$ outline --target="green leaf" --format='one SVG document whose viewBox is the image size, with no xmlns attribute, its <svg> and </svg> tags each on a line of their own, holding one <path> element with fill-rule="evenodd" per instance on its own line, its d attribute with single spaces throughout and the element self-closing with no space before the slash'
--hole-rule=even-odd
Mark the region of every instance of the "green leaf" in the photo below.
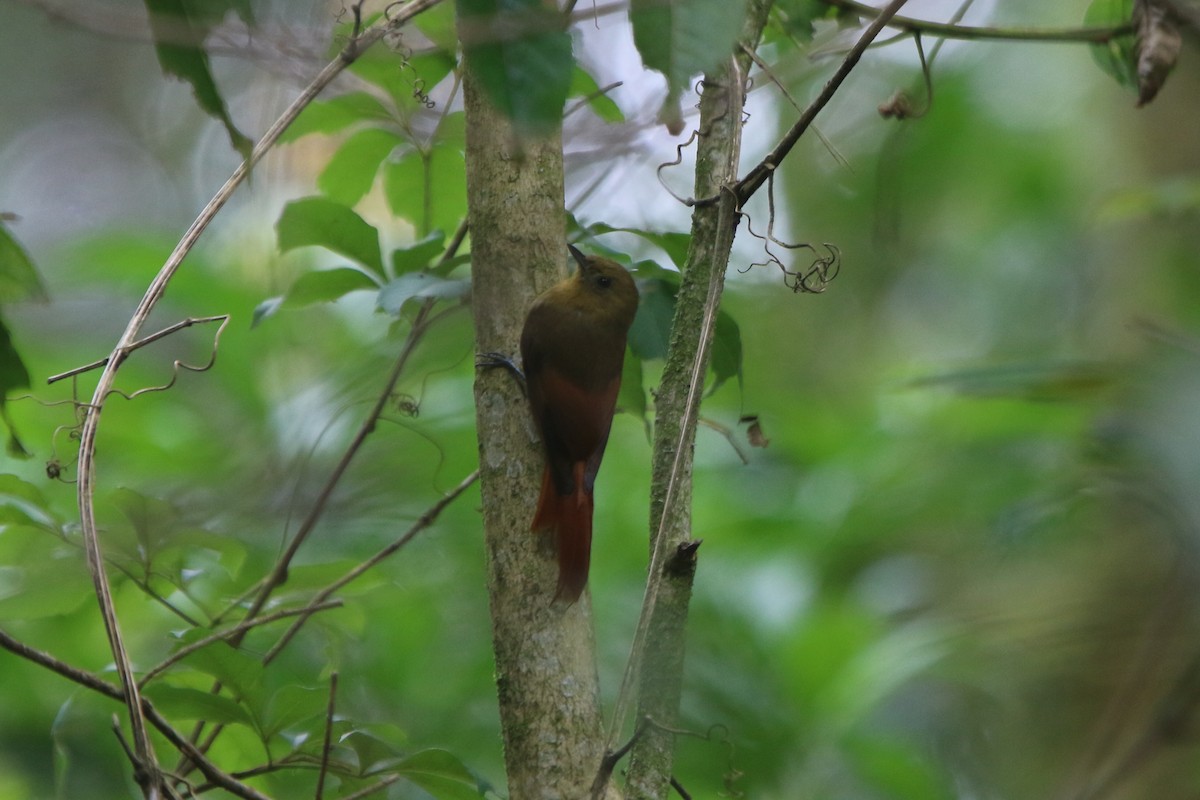
<svg viewBox="0 0 1200 800">
<path fill-rule="evenodd" d="M 230 688 L 243 699 L 248 700 L 257 698 L 261 690 L 264 668 L 258 660 L 224 642 L 214 643 L 188 655 L 182 663 L 211 676 Z"/>
<path fill-rule="evenodd" d="M 422 270 L 429 266 L 433 259 L 440 255 L 444 250 L 445 234 L 440 230 L 435 230 L 430 235 L 408 247 L 395 250 L 392 254 L 393 271 L 397 276 L 417 270 Z"/>
<path fill-rule="evenodd" d="M 402 117 L 407 119 L 413 112 L 426 110 L 429 93 L 455 68 L 456 62 L 452 54 L 456 48 L 447 51 L 441 50 L 406 57 L 381 46 L 370 49 L 349 68 L 351 72 L 384 90 L 389 96 Z"/>
<path fill-rule="evenodd" d="M 1107 42 L 1089 45 L 1093 58 L 1103 71 L 1107 73 L 1121 85 L 1137 92 L 1137 62 L 1135 36 L 1129 35 L 1115 37 Z M 1088 26 L 1113 26 L 1130 23 L 1133 12 L 1133 0 L 1093 0 L 1084 14 L 1084 24 Z"/>
<path fill-rule="evenodd" d="M 444 118 L 430 147 L 424 150 L 413 149 L 402 157 L 384 165 L 384 191 L 390 208 L 394 214 L 411 222 L 422 236 L 434 230 L 454 230 L 466 213 L 466 174 L 463 150 L 465 138 L 463 113 L 458 112 Z"/>
<path fill-rule="evenodd" d="M 379 127 L 370 127 L 357 132 L 348 137 L 329 161 L 317 181 L 318 188 L 329 197 L 348 206 L 353 206 L 370 191 L 383 161 L 404 140 L 393 132 Z"/>
<path fill-rule="evenodd" d="M 329 134 L 339 132 L 358 123 L 367 122 L 394 121 L 394 116 L 375 95 L 368 92 L 353 92 L 325 101 L 315 101 L 306 107 L 280 138 L 280 143 L 289 143 L 313 133 Z"/>
<path fill-rule="evenodd" d="M 163 500 L 147 496 L 128 488 L 119 488 L 110 493 L 108 499 L 126 518 L 135 533 L 139 552 L 131 555 L 149 564 L 153 559 L 165 537 L 174 526 L 178 516 L 174 508 Z"/>
<path fill-rule="evenodd" d="M 467 769 L 456 756 L 446 751 L 437 749 L 430 749 L 417 752 L 406 758 L 396 767 L 395 771 L 431 794 L 439 800 L 477 800 L 484 795 L 478 780 Z"/>
<path fill-rule="evenodd" d="M 20 507 L 31 519 L 35 524 L 44 525 L 50 524 L 51 515 L 47 508 L 47 500 L 43 492 L 37 486 L 22 479 L 14 474 L 0 474 L 0 506 L 13 505 Z"/>
<path fill-rule="evenodd" d="M 234 148 L 246 158 L 253 144 L 233 123 L 210 71 L 208 57 L 201 46 L 212 25 L 223 17 L 228 9 L 238 10 L 245 18 L 249 16 L 249 9 L 245 2 L 213 2 L 202 4 L 180 0 L 144 0 L 149 16 L 159 62 L 165 74 L 175 76 L 191 84 L 194 95 L 202 109 L 224 125 Z"/>
<path fill-rule="evenodd" d="M 711 354 L 711 367 L 715 380 L 707 392 L 712 395 L 727 380 L 732 377 L 737 377 L 739 388 L 742 384 L 743 349 L 739 326 L 732 316 L 723 310 L 719 310 L 716 318 Z"/>
<path fill-rule="evenodd" d="M 457 280 L 441 278 L 424 272 L 401 275 L 383 287 L 379 294 L 378 307 L 387 313 L 393 315 L 399 315 L 404 304 L 410 300 L 430 298 L 449 299 L 464 297 L 469 290 L 469 283 L 465 280 Z"/>
<path fill-rule="evenodd" d="M 630 12 L 634 41 L 646 67 L 661 72 L 668 81 L 668 94 L 663 109 L 675 116 L 680 95 L 687 89 L 693 75 L 710 71 L 731 53 L 744 18 L 744 0 L 631 0 Z"/>
<path fill-rule="evenodd" d="M 661 277 L 639 279 L 640 302 L 637 315 L 629 332 L 629 347 L 634 355 L 643 360 L 666 358 L 676 308 L 677 274 L 660 270 Z M 718 310 L 712 347 L 710 354 L 710 369 L 713 374 L 713 383 L 707 392 L 712 395 L 728 378 L 737 377 L 740 386 L 742 378 L 743 353 L 739 325 L 725 310 Z M 639 274 L 645 274 L 648 270 L 639 269 Z"/>
<path fill-rule="evenodd" d="M 339 744 L 349 747 L 356 753 L 361 772 L 368 773 L 391 767 L 403 759 L 403 753 L 400 748 L 407 738 L 401 729 L 396 726 L 388 724 L 359 725 L 339 737 Z"/>
<path fill-rule="evenodd" d="M 594 223 L 586 228 L 580 228 L 581 232 L 589 236 L 595 236 L 606 233 L 620 232 L 633 234 L 659 247 L 665 251 L 677 268 L 682 269 L 686 266 L 687 256 L 691 241 L 691 234 L 681 232 L 654 232 L 636 228 L 620 227 L 615 227 L 602 223 Z"/>
<path fill-rule="evenodd" d="M 778 27 L 781 32 L 803 43 L 811 42 L 814 32 L 813 23 L 831 13 L 839 13 L 838 9 L 820 0 L 776 0 L 772 8 L 771 24 Z M 780 38 L 777 34 L 772 40 Z"/>
<path fill-rule="evenodd" d="M 7 303 L 25 299 L 46 300 L 47 294 L 41 279 L 28 254 L 11 235 L 4 224 L 0 220 L 0 303 Z"/>
<path fill-rule="evenodd" d="M 627 350 L 623 364 L 621 385 L 617 401 L 618 409 L 631 414 L 642 421 L 649 441 L 652 431 L 647 415 L 647 403 L 643 372 L 643 364 L 640 358 Z"/>
<path fill-rule="evenodd" d="M 194 688 L 181 687 L 160 683 L 154 683 L 145 690 L 146 695 L 168 718 L 192 721 L 205 721 L 224 724 L 240 723 L 249 725 L 251 721 L 248 713 L 244 707 L 230 698 Z"/>
<path fill-rule="evenodd" d="M 346 256 L 383 276 L 378 231 L 350 208 L 330 199 L 318 196 L 305 198 L 291 202 L 284 209 L 276 225 L 280 249 L 285 252 L 298 247 L 317 245 Z"/>
<path fill-rule="evenodd" d="M 675 308 L 676 284 L 664 279 L 639 280 L 640 303 L 635 319 L 629 333 L 629 346 L 634 355 L 643 360 L 662 359 L 666 357 Z"/>
<path fill-rule="evenodd" d="M 571 39 L 566 30 L 566 18 L 555 7 L 540 0 L 457 0 L 466 65 L 494 106 L 510 119 L 518 133 L 529 134 L 545 133 L 558 127 L 570 85 L 573 62 Z"/>
<path fill-rule="evenodd" d="M 328 704 L 328 691 L 324 689 L 316 689 L 293 684 L 282 687 L 271 695 L 262 716 L 262 732 L 268 738 L 287 729 L 298 725 L 303 722 L 325 716 Z"/>
<path fill-rule="evenodd" d="M 0 417 L 8 428 L 9 434 L 7 445 L 7 451 L 12 457 L 25 458 L 31 455 L 22 444 L 8 411 L 7 399 L 16 390 L 29 388 L 30 384 L 29 373 L 14 345 L 7 327 L 0 317 Z"/>
<path fill-rule="evenodd" d="M 43 553 L 38 561 L 21 566 L 0 566 L 0 620 L 14 620 L 27 621 L 73 613 L 93 598 L 90 578 L 81 553 L 71 551 L 48 558 Z"/>
<path fill-rule="evenodd" d="M 419 14 L 411 23 L 430 39 L 440 50 L 449 53 L 455 53 L 459 45 L 455 14 L 455 10 L 450 3 L 440 3 Z"/>
<path fill-rule="evenodd" d="M 572 72 L 572 80 L 568 97 L 586 97 L 589 105 L 599 118 L 607 122 L 623 122 L 625 117 L 619 106 L 611 98 L 608 94 L 600 94 L 598 85 L 594 78 L 581 67 L 577 65 Z"/>
<path fill-rule="evenodd" d="M 283 308 L 298 308 L 322 302 L 332 302 L 354 291 L 379 288 L 379 284 L 363 271 L 347 267 L 305 273 L 289 289 L 282 302 Z"/>
</svg>

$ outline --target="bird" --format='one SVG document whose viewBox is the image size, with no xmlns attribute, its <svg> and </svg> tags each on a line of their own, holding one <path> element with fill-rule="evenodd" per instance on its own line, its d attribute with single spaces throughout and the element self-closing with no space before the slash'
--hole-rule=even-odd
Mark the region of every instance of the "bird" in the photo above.
<svg viewBox="0 0 1200 800">
<path fill-rule="evenodd" d="M 542 441 L 545 459 L 541 490 L 530 528 L 534 532 L 550 531 L 556 544 L 559 572 L 555 599 L 570 604 L 577 601 L 587 583 L 591 551 L 594 485 L 610 432 L 620 386 L 627 338 L 638 308 L 639 295 L 634 279 L 624 267 L 609 258 L 586 255 L 568 244 L 568 248 L 579 269 L 534 299 L 523 325 L 520 347 L 531 414 Z"/>
</svg>

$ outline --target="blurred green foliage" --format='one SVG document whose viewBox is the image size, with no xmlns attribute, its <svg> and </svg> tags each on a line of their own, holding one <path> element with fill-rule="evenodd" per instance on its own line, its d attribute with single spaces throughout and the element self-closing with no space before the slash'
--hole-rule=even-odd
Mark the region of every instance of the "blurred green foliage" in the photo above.
<svg viewBox="0 0 1200 800">
<path fill-rule="evenodd" d="M 869 59 L 820 121 L 842 162 L 815 140 L 800 147 L 776 178 L 777 235 L 837 244 L 844 267 L 822 296 L 796 295 L 762 258 L 761 241 L 742 234 L 730 277 L 695 465 L 695 534 L 701 539 L 676 777 L 696 797 L 919 799 L 962 797 L 1184 798 L 1196 793 L 1192 731 L 1200 648 L 1196 535 L 1200 527 L 1200 310 L 1196 66 L 1185 63 L 1153 105 L 1136 113 L 1080 46 L 962 43 L 938 56 L 930 111 L 918 121 L 880 121 L 873 110 L 898 84 L 919 83 L 913 61 L 890 46 Z M 120 618 L 137 668 L 144 672 L 236 611 L 307 513 L 391 369 L 421 299 L 446 312 L 416 350 L 377 428 L 344 479 L 270 609 L 297 606 L 395 539 L 475 467 L 471 329 L 463 260 L 441 258 L 465 211 L 461 116 L 420 98 L 455 81 L 442 17 L 422 29 L 435 46 L 400 65 L 383 47 L 354 67 L 361 83 L 306 110 L 282 152 L 287 181 L 261 167 L 242 210 L 250 224 L 219 229 L 189 257 L 150 328 L 208 314 L 231 314 L 212 370 L 182 374 L 171 390 L 108 400 L 100 437 L 98 511 Z M 290 620 L 252 630 L 239 650 L 218 643 L 185 658 L 152 683 L 148 694 L 183 730 L 198 718 L 227 724 L 211 756 L 230 769 L 251 769 L 270 759 L 293 767 L 253 779 L 275 797 L 312 796 L 331 673 L 339 674 L 331 796 L 360 789 L 384 770 L 403 775 L 391 798 L 461 798 L 503 788 L 477 494 L 469 491 L 407 547 L 339 592 L 342 607 L 317 613 L 269 667 L 261 663 Z M 75 402 L 88 399 L 95 374 L 45 387 L 45 377 L 104 356 L 181 228 L 123 220 L 86 230 L 63 215 L 63 235 L 28 248 L 49 283 L 50 306 L 5 306 L 6 321 L 36 388 L 8 405 L 35 460 L 4 460 L 0 484 L 0 629 L 108 680 L 116 680 L 80 546 L 74 488 Z M 622 255 L 643 281 L 645 303 L 598 492 L 592 592 L 606 701 L 619 683 L 642 592 L 654 379 L 674 278 L 686 249 L 685 216 L 671 233 L 582 209 L 572 233 L 586 249 L 611 250 L 633 233 Z M 136 791 L 109 721 L 117 705 L 6 652 L 0 655 L 0 798 L 130 796 Z M 214 328 L 196 325 L 136 352 L 120 372 L 123 392 L 168 382 L 174 360 L 203 365 L 214 351 Z M 792 2 L 773 30 L 775 68 L 801 97 L 821 83 L 788 36 L 808 37 L 815 9 Z M 656 197 L 657 184 L 634 159 L 611 164 L 629 196 Z M 767 448 L 747 442 L 744 415 L 757 416 Z M 772 115 L 758 107 L 750 128 L 769 141 Z M 747 224 L 766 229 L 766 204 L 755 201 Z M 595 126 L 633 116 L 600 105 Z M 575 80 L 573 94 L 588 96 L 599 80 Z M 803 272 L 805 251 L 794 250 L 784 266 Z"/>
</svg>

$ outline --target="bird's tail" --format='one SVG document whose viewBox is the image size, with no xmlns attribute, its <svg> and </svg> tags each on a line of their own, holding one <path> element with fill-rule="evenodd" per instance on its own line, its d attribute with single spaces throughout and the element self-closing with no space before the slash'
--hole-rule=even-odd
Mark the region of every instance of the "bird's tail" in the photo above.
<svg viewBox="0 0 1200 800">
<path fill-rule="evenodd" d="M 575 481 L 575 492 L 565 495 L 558 493 L 547 467 L 544 473 L 541 492 L 531 528 L 535 532 L 547 529 L 552 530 L 555 538 L 559 568 L 558 584 L 555 599 L 571 604 L 578 600 L 588 580 L 592 534 L 593 495 L 585 490 L 581 480 Z"/>
</svg>

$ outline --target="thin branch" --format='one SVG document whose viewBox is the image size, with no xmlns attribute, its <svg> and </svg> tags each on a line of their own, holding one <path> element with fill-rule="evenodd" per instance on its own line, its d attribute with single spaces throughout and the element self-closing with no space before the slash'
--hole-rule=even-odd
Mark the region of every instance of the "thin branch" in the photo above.
<svg viewBox="0 0 1200 800">
<path fill-rule="evenodd" d="M 18 640 L 0 628 L 0 646 L 16 655 L 53 672 L 73 682 L 116 700 L 120 701 L 124 699 L 124 695 L 119 688 L 84 670 L 71 666 L 49 654 Z"/>
<path fill-rule="evenodd" d="M 648 728 L 650 721 L 648 717 L 643 717 L 638 723 L 628 741 L 619 748 L 606 752 L 602 760 L 591 788 L 591 797 L 595 800 L 603 797 L 605 789 L 617 764 L 634 746 Z"/>
<path fill-rule="evenodd" d="M 877 15 L 845 57 L 834 74 L 825 85 L 821 92 L 768 155 L 737 184 L 735 190 L 740 208 L 766 180 L 769 174 L 778 167 L 819 113 L 830 100 L 856 65 L 867 48 L 895 16 L 907 0 L 891 0 L 885 8 L 877 11 Z M 869 9 L 871 13 L 876 13 L 876 9 Z"/>
<path fill-rule="evenodd" d="M 428 328 L 429 316 L 437 298 L 427 298 L 420 307 L 404 345 L 394 364 L 383 389 L 379 394 L 373 406 L 332 471 L 314 502 L 312 507 L 254 599 L 246 616 L 252 618 L 258 615 L 273 592 L 286 582 L 290 565 L 296 554 L 320 520 L 334 491 L 367 438 L 375 429 L 390 400 L 401 375 L 417 345 Z"/>
<path fill-rule="evenodd" d="M 195 325 L 219 321 L 222 323 L 215 338 L 219 339 L 220 334 L 225 328 L 230 318 L 228 314 L 197 318 L 188 318 L 141 339 L 129 345 L 126 352 L 130 353 L 178 331 Z M 90 363 L 52 376 L 47 379 L 47 384 L 52 384 L 63 379 L 76 376 L 105 366 L 109 363 L 110 357 L 106 357 Z M 216 343 L 214 340 L 214 351 Z"/>
<path fill-rule="evenodd" d="M 315 800 L 322 800 L 331 747 L 332 733 L 336 704 L 336 697 L 338 681 L 338 674 L 335 670 L 330 677 L 329 697 L 326 714 L 326 721 L 322 746 L 322 753 L 315 795 Z"/>
<path fill-rule="evenodd" d="M 1117 37 L 1133 33 L 1132 23 L 1110 26 L 1062 28 L 967 26 L 952 23 L 943 23 L 895 15 L 887 25 L 911 33 L 922 33 L 944 38 L 970 40 L 1009 40 L 1056 43 L 1105 43 Z M 852 0 L 825 0 L 828 4 L 855 11 L 865 16 L 874 16 L 880 13 L 880 9 L 869 4 Z"/>
<path fill-rule="evenodd" d="M 361 800 L 384 789 L 394 783 L 400 780 L 401 775 L 391 775 L 381 779 L 377 782 L 349 795 L 344 796 L 341 800 Z"/>
<path fill-rule="evenodd" d="M 574 104 L 566 109 L 563 115 L 564 119 L 591 103 L 591 101 L 604 96 L 623 85 L 623 81 L 616 81 L 598 89 L 581 98 Z"/>
<path fill-rule="evenodd" d="M 271 800 L 267 796 L 240 782 L 217 767 L 201 753 L 161 715 L 149 700 L 141 697 L 141 710 L 144 718 L 172 744 L 191 759 L 205 778 L 215 785 L 245 800 Z M 45 652 L 21 642 L 0 628 L 0 647 L 89 689 L 119 702 L 126 701 L 126 696 L 121 688 L 99 678 L 91 673 L 72 666 Z"/>
<path fill-rule="evenodd" d="M 139 690 L 116 615 L 97 528 L 94 501 L 96 439 L 103 405 L 113 388 L 118 370 L 137 342 L 139 333 L 187 255 L 211 222 L 299 113 L 368 47 L 418 13 L 436 4 L 439 0 L 413 0 L 386 23 L 375 26 L 347 44 L 339 56 L 329 63 L 265 133 L 248 156 L 209 202 L 185 233 L 147 289 L 104 366 L 90 404 L 83 407 L 84 417 L 80 440 L 77 492 L 82 532 L 95 591 L 129 713 L 135 755 L 148 782 L 142 788 L 147 797 L 156 795 L 163 780 L 146 727 Z"/>
<path fill-rule="evenodd" d="M 322 516 L 334 491 L 367 438 L 374 430 L 391 397 L 408 360 L 429 325 L 428 317 L 437 298 L 427 298 L 422 304 L 403 347 L 382 390 L 364 421 L 337 463 L 296 533 L 269 573 L 262 581 L 245 615 L 246 619 L 253 619 L 257 617 L 274 591 L 286 582 L 291 562 Z M 223 725 L 215 725 L 199 749 L 206 752 L 223 729 Z M 205 722 L 198 722 L 193 731 L 192 739 L 197 742 L 205 727 Z M 277 644 L 264 660 L 268 664 L 281 648 Z M 228 641 L 235 647 L 241 644 L 242 635 L 236 635 Z M 294 624 L 285 637 L 288 641 L 299 626 Z M 181 762 L 176 770 L 186 775 L 187 765 Z M 219 691 L 222 685 L 219 681 L 214 684 L 213 692 Z"/>
<path fill-rule="evenodd" d="M 357 565 L 340 578 L 322 589 L 313 598 L 309 607 L 300 611 L 303 616 L 297 620 L 263 658 L 263 664 L 269 663 L 290 641 L 311 615 L 305 612 L 310 609 L 315 611 L 326 599 L 399 550 L 435 521 L 441 512 L 479 479 L 479 470 L 477 469 L 465 478 L 454 488 L 421 515 L 402 536 L 383 548 L 367 560 Z"/>
<path fill-rule="evenodd" d="M 216 632 L 181 648 L 144 674 L 139 682 L 139 686 L 143 688 L 152 680 L 175 664 L 197 651 L 217 642 L 240 636 L 252 628 L 290 617 L 300 615 L 310 616 L 317 612 L 341 607 L 343 603 L 340 599 L 309 604 L 301 608 L 285 609 L 269 614 L 246 620 L 227 630 Z"/>
<path fill-rule="evenodd" d="M 692 800 L 691 795 L 687 792 L 679 781 L 672 775 L 670 782 L 671 787 L 676 791 L 683 800 Z"/>
</svg>

